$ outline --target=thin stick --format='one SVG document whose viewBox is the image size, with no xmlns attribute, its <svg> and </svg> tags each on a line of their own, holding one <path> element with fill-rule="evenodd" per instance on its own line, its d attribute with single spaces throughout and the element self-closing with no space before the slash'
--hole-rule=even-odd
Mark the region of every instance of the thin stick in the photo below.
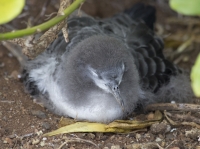
<svg viewBox="0 0 200 149">
<path fill-rule="evenodd" d="M 148 111 L 153 111 L 157 110 L 164 111 L 164 110 L 171 111 L 187 111 L 196 112 L 200 112 L 200 105 L 196 104 L 192 104 L 178 103 L 160 103 L 158 104 L 152 104 L 147 106 L 146 109 Z"/>
<path fill-rule="evenodd" d="M 166 147 L 164 148 L 166 149 L 170 146 L 175 142 L 178 140 L 175 140 L 173 141 Z"/>
<path fill-rule="evenodd" d="M 22 53 L 22 49 L 18 46 L 8 42 L 4 41 L 2 41 L 2 45 L 8 49 L 17 59 L 21 65 L 22 66 L 24 62 L 25 58 L 26 59 L 24 55 Z"/>
<path fill-rule="evenodd" d="M 80 143 L 84 143 L 85 142 L 93 145 L 98 148 L 99 148 L 96 144 L 91 141 L 79 138 L 73 138 L 75 139 L 64 140 L 66 141 L 62 144 L 61 145 L 58 149 L 61 149 L 65 144 L 70 143 L 76 143 L 76 142 Z"/>
</svg>

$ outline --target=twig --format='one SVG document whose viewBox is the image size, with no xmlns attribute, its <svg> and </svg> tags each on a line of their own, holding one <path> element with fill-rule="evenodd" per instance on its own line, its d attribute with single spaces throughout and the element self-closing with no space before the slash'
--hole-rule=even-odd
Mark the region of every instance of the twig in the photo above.
<svg viewBox="0 0 200 149">
<path fill-rule="evenodd" d="M 70 143 L 76 143 L 76 142 L 80 143 L 84 143 L 85 142 L 93 145 L 98 148 L 99 148 L 96 144 L 91 141 L 79 138 L 73 138 L 75 139 L 64 140 L 66 141 L 62 144 L 61 145 L 58 149 L 61 149 L 65 144 Z"/>
<path fill-rule="evenodd" d="M 43 20 L 49 20 L 52 16 L 57 14 L 57 12 L 53 12 L 53 13 L 45 15 L 47 17 Z"/>
<path fill-rule="evenodd" d="M 24 55 L 23 55 L 20 47 L 16 45 L 14 45 L 11 43 L 4 41 L 2 41 L 2 45 L 8 49 L 17 59 L 22 66 L 23 64 L 25 59 L 26 59 Z"/>
<path fill-rule="evenodd" d="M 42 9 L 39 14 L 38 14 L 34 20 L 34 23 L 38 21 L 38 20 L 42 15 L 43 17 L 46 11 L 46 9 L 50 2 L 51 1 L 47 0 L 43 3 Z"/>
<path fill-rule="evenodd" d="M 172 141 L 167 147 L 166 145 L 165 149 L 166 149 L 171 146 L 174 142 L 177 142 L 177 140 Z"/>
<path fill-rule="evenodd" d="M 158 144 L 158 143 L 153 142 L 149 142 L 147 143 L 137 143 L 131 144 L 131 147 L 129 147 L 134 149 L 137 148 L 147 149 L 145 148 L 154 148 L 165 149 Z"/>
<path fill-rule="evenodd" d="M 18 137 L 18 138 L 22 139 L 26 137 L 30 137 L 34 135 L 34 133 L 30 133 L 26 134 L 22 136 Z"/>
<path fill-rule="evenodd" d="M 2 100 L 0 102 L 3 103 L 14 103 L 16 101 L 12 101 Z"/>
<path fill-rule="evenodd" d="M 182 61 L 185 56 L 183 55 L 181 55 L 172 62 L 177 65 Z"/>
<path fill-rule="evenodd" d="M 63 35 L 66 42 L 67 44 L 69 41 L 67 29 L 67 22 L 64 27 L 62 29 Z"/>
<path fill-rule="evenodd" d="M 173 113 L 170 117 L 174 119 L 180 119 L 184 121 L 193 122 L 199 124 L 200 124 L 200 119 L 193 116 L 189 114 L 183 115 Z"/>
<path fill-rule="evenodd" d="M 163 111 L 165 110 L 170 111 L 174 110 L 175 111 L 185 111 L 196 112 L 200 112 L 200 105 L 194 104 L 177 103 L 176 103 L 160 103 L 156 104 L 152 104 L 147 106 L 146 109 L 148 111 L 153 111 L 158 110 Z"/>
<path fill-rule="evenodd" d="M 193 36 L 190 38 L 184 42 L 182 42 L 184 43 L 180 45 L 176 51 L 177 53 L 181 53 L 190 45 L 191 45 L 194 39 L 194 36 Z"/>
<path fill-rule="evenodd" d="M 167 119 L 170 123 L 172 125 L 176 126 L 185 125 L 195 127 L 199 129 L 200 129 L 200 125 L 199 125 L 194 122 L 184 122 L 178 123 L 169 118 L 169 116 L 172 116 L 172 114 L 168 112 L 164 111 L 164 114 Z"/>
<path fill-rule="evenodd" d="M 129 135 L 130 134 L 134 134 L 138 132 L 147 132 L 147 128 L 143 128 L 145 129 L 140 129 L 136 130 L 126 133 L 116 133 L 119 134 L 124 134 Z"/>
<path fill-rule="evenodd" d="M 28 57 L 32 59 L 34 58 L 45 50 L 50 43 L 54 40 L 55 40 L 56 37 L 59 32 L 63 27 L 65 24 L 65 18 L 64 20 L 60 22 L 55 26 L 51 28 L 40 37 L 37 41 L 33 41 L 33 43 L 31 47 L 27 48 L 27 46 L 23 49 L 23 53 L 28 56 Z M 69 7 L 71 1 L 69 0 L 61 0 L 60 5 L 60 7 L 58 11 L 58 15 L 56 16 L 63 16 L 64 14 L 63 10 L 67 7 Z"/>
<path fill-rule="evenodd" d="M 171 17 L 165 21 L 170 24 L 186 25 L 188 26 L 189 25 L 200 25 L 200 23 L 198 19 L 194 18 L 190 17 L 192 18 L 177 19 L 177 17 Z"/>
<path fill-rule="evenodd" d="M 80 18 L 81 14 L 81 9 L 83 5 L 84 2 L 83 1 L 80 5 L 80 6 L 78 10 L 78 15 Z"/>
</svg>

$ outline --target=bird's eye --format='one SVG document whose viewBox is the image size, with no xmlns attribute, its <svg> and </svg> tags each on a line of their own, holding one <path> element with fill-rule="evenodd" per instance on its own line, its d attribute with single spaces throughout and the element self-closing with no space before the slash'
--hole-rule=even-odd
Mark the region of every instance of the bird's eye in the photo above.
<svg viewBox="0 0 200 149">
<path fill-rule="evenodd" d="M 113 75 L 112 74 L 111 79 L 116 79 L 117 77 L 117 75 Z"/>
</svg>

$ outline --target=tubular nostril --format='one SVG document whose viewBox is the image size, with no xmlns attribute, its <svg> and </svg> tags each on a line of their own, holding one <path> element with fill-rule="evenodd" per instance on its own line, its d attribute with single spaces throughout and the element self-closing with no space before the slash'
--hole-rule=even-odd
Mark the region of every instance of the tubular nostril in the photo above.
<svg viewBox="0 0 200 149">
<path fill-rule="evenodd" d="M 117 90 L 120 88 L 117 86 L 112 89 Z"/>
</svg>

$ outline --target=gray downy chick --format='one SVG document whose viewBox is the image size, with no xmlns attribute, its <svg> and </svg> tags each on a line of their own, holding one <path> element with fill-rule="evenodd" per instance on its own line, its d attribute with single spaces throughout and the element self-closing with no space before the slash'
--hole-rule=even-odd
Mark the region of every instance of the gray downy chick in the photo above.
<svg viewBox="0 0 200 149">
<path fill-rule="evenodd" d="M 60 115 L 74 118 L 80 120 L 84 120 L 107 123 L 117 119 L 124 119 L 140 106 L 144 107 L 151 103 L 176 101 L 177 102 L 189 102 L 192 95 L 189 78 L 178 68 L 166 59 L 163 54 L 163 41 L 153 33 L 153 27 L 155 20 L 155 10 L 153 7 L 144 5 L 140 3 L 135 5 L 130 9 L 111 18 L 102 20 L 98 20 L 91 17 L 73 17 L 68 20 L 68 32 L 70 41 L 66 43 L 61 32 L 59 33 L 58 38 L 40 55 L 35 59 L 27 61 L 23 71 L 23 81 L 28 92 L 48 109 L 53 112 Z"/>
</svg>

